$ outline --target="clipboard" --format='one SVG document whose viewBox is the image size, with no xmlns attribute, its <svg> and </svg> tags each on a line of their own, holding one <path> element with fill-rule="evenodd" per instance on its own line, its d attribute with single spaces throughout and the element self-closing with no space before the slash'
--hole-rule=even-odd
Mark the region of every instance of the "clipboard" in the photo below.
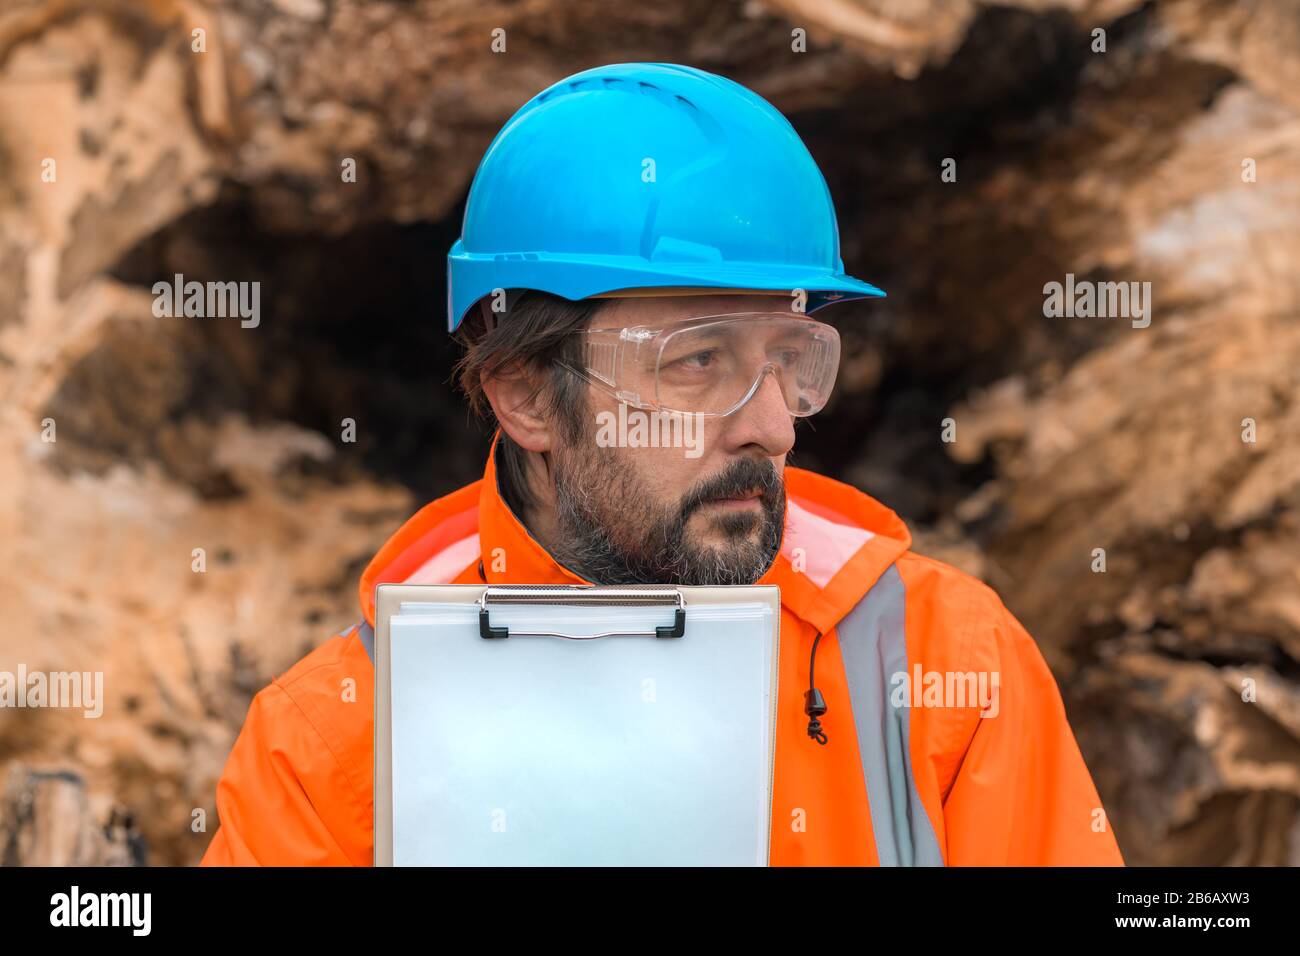
<svg viewBox="0 0 1300 956">
<path fill-rule="evenodd" d="M 683 865 L 766 866 L 770 842 L 778 676 L 780 604 L 778 587 L 763 585 L 728 587 L 475 585 L 382 585 L 377 588 L 375 642 L 374 865 Z"/>
</svg>

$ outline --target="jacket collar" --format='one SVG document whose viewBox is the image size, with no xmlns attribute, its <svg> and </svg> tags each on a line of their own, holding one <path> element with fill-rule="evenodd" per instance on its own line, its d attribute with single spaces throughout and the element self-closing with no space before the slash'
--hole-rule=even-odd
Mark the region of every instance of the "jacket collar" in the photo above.
<svg viewBox="0 0 1300 956">
<path fill-rule="evenodd" d="M 786 467 L 787 512 L 781 549 L 774 563 L 757 583 L 779 586 L 784 607 L 822 632 L 831 629 L 911 545 L 910 532 L 894 512 L 849 485 L 801 469 Z M 501 497 L 497 483 L 494 436 L 483 478 L 425 506 L 403 525 L 376 554 L 362 575 L 358 593 L 365 619 L 374 626 L 374 588 L 382 583 L 475 583 L 590 584 L 555 560 L 537 541 Z"/>
</svg>

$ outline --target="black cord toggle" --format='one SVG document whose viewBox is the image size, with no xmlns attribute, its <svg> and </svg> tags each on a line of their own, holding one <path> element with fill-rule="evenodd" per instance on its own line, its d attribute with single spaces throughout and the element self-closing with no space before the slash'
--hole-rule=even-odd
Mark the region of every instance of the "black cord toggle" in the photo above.
<svg viewBox="0 0 1300 956">
<path fill-rule="evenodd" d="M 805 713 L 809 716 L 808 735 L 822 745 L 826 744 L 828 740 L 827 735 L 823 732 L 819 717 L 825 714 L 827 709 L 822 694 L 813 687 L 805 693 Z"/>
<path fill-rule="evenodd" d="M 805 712 L 809 719 L 807 731 L 809 737 L 821 745 L 825 745 L 828 741 L 828 737 L 823 730 L 819 718 L 827 712 L 827 707 L 823 695 L 815 687 L 814 680 L 815 656 L 817 647 L 822 635 L 819 630 L 813 643 L 810 661 L 810 686 L 805 695 Z"/>
</svg>

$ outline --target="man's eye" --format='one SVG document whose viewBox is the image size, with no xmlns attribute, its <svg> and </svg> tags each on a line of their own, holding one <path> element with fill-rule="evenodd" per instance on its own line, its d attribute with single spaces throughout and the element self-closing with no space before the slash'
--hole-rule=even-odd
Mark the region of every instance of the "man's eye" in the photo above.
<svg viewBox="0 0 1300 956">
<path fill-rule="evenodd" d="M 709 349 L 689 354 L 670 363 L 670 367 L 677 368 L 687 371 L 700 371 L 709 369 L 716 365 L 718 360 L 718 349 Z"/>
<path fill-rule="evenodd" d="M 799 349 L 790 349 L 780 350 L 774 355 L 775 360 L 784 367 L 789 368 L 796 366 L 800 359 L 802 354 Z"/>
</svg>

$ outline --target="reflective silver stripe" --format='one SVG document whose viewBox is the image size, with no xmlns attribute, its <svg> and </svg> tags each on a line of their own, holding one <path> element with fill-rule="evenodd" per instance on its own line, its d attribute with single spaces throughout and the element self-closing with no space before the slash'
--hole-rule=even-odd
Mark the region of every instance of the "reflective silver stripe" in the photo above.
<svg viewBox="0 0 1300 956">
<path fill-rule="evenodd" d="M 373 666 L 374 658 L 374 632 L 369 623 L 363 620 L 357 627 L 358 635 L 369 658 Z"/>
<path fill-rule="evenodd" d="M 889 697 L 891 675 L 909 672 L 904 627 L 905 590 L 897 568 L 892 565 L 836 628 L 847 679 L 880 866 L 944 866 L 944 860 L 932 825 L 919 796 L 912 773 L 909 745 L 909 707 L 892 707 Z"/>
</svg>

